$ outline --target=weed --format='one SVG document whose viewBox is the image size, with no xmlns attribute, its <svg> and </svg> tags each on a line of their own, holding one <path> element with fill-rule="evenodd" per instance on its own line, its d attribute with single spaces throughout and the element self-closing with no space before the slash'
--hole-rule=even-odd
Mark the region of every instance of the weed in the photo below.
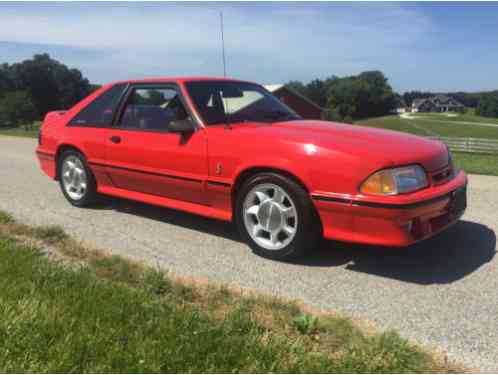
<svg viewBox="0 0 498 375">
<path fill-rule="evenodd" d="M 0 224 L 3 224 L 14 223 L 14 219 L 12 215 L 6 212 L 2 211 L 0 211 Z"/>
<path fill-rule="evenodd" d="M 304 313 L 294 318 L 292 322 L 293 322 L 294 327 L 302 334 L 306 335 L 315 332 L 316 328 L 317 328 L 318 318 L 309 314 Z"/>
</svg>

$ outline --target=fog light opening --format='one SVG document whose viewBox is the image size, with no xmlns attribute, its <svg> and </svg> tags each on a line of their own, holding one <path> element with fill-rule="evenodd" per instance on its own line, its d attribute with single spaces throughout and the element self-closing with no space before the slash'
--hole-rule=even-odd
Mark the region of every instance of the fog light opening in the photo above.
<svg viewBox="0 0 498 375">
<path fill-rule="evenodd" d="M 406 231 L 406 232 L 411 233 L 413 228 L 414 220 L 410 220 L 405 224 L 403 226 Z"/>
</svg>

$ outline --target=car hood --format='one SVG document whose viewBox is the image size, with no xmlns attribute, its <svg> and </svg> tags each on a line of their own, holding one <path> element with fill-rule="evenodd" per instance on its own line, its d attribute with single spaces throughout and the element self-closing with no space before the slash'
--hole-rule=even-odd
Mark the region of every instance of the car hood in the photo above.
<svg viewBox="0 0 498 375">
<path fill-rule="evenodd" d="M 305 120 L 278 122 L 270 125 L 248 126 L 240 125 L 247 131 L 255 131 L 264 136 L 265 141 L 275 139 L 302 144 L 310 151 L 324 154 L 337 153 L 349 155 L 349 157 L 360 158 L 366 163 L 372 163 L 379 168 L 417 163 L 423 165 L 426 170 L 433 171 L 443 168 L 449 163 L 447 148 L 442 142 L 405 133 L 356 125 L 351 125 L 333 122 Z"/>
</svg>

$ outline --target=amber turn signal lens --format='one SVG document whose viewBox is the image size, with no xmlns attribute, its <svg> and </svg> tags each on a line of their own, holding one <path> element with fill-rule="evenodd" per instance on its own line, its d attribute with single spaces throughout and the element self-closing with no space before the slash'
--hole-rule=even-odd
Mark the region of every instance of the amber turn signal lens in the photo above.
<svg viewBox="0 0 498 375">
<path fill-rule="evenodd" d="M 428 186 L 428 182 L 426 174 L 422 167 L 418 165 L 411 165 L 402 167 L 380 170 L 372 175 L 361 185 L 360 189 L 361 193 L 367 194 L 386 195 L 392 195 L 412 192 L 424 188 Z"/>
<path fill-rule="evenodd" d="M 374 174 L 363 183 L 361 188 L 361 192 L 367 194 L 375 194 L 388 195 L 397 193 L 396 188 L 396 182 L 392 175 L 388 170 L 383 170 L 385 171 L 380 171 Z"/>
</svg>

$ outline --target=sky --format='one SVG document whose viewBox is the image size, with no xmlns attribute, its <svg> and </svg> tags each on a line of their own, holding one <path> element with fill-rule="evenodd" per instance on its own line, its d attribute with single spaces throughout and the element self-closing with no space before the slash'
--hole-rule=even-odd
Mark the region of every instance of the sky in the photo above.
<svg viewBox="0 0 498 375">
<path fill-rule="evenodd" d="M 219 11 L 223 11 L 225 44 L 228 76 L 268 84 L 283 83 L 293 80 L 308 82 L 315 78 L 352 75 L 368 70 L 382 70 L 396 91 L 425 90 L 442 92 L 498 90 L 498 3 L 287 3 L 218 3 L 214 2 L 196 3 L 119 3 L 17 3 L 1 2 L 0 7 L 0 63 L 11 63 L 30 58 L 36 53 L 46 53 L 70 67 L 78 68 L 93 83 L 103 83 L 115 80 L 161 76 L 198 75 L 223 76 Z"/>
</svg>

